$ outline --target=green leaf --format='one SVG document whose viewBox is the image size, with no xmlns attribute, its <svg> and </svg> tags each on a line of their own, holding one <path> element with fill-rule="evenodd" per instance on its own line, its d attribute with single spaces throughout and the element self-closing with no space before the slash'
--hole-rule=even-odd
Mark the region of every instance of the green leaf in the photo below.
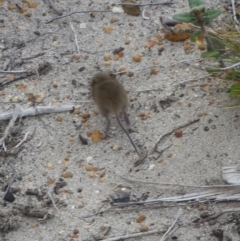
<svg viewBox="0 0 240 241">
<path fill-rule="evenodd" d="M 223 11 L 222 9 L 211 9 L 213 10 L 209 10 L 204 13 L 203 16 L 202 16 L 206 24 L 209 24 L 212 20 L 220 15 Z"/>
<path fill-rule="evenodd" d="M 220 55 L 219 51 L 209 51 L 207 52 L 203 52 L 201 55 L 201 57 L 206 58 L 216 58 L 220 56 Z"/>
<path fill-rule="evenodd" d="M 205 68 L 207 72 L 215 74 L 213 73 L 218 73 L 222 70 L 210 67 L 207 67 Z"/>
<path fill-rule="evenodd" d="M 240 77 L 240 71 L 237 71 L 233 69 L 229 69 L 229 71 L 228 69 L 226 73 L 229 78 L 237 80 L 236 79 L 236 78 L 239 79 Z"/>
<path fill-rule="evenodd" d="M 193 14 L 189 13 L 185 12 L 187 13 L 183 13 L 175 14 L 173 17 L 173 19 L 183 22 L 190 23 L 195 23 L 197 20 L 195 16 Z"/>
<path fill-rule="evenodd" d="M 201 5 L 204 5 L 204 1 L 202 0 L 188 0 L 189 4 L 189 6 L 191 9 L 197 7 Z"/>
<path fill-rule="evenodd" d="M 230 89 L 230 97 L 233 98 L 237 98 L 240 94 L 240 84 L 233 84 Z"/>
<path fill-rule="evenodd" d="M 197 40 L 197 38 L 203 33 L 200 31 L 196 31 L 194 32 L 193 32 L 190 38 L 191 41 L 195 43 Z"/>
<path fill-rule="evenodd" d="M 205 9 L 204 5 L 200 5 L 200 6 L 192 8 L 191 10 L 191 14 L 192 12 L 195 16 L 198 15 L 199 17 L 199 14 L 204 14 L 205 13 Z"/>
<path fill-rule="evenodd" d="M 217 51 L 221 54 L 223 54 L 227 51 L 226 50 L 224 43 L 221 39 L 210 34 L 209 33 L 208 38 L 211 44 L 212 49 L 210 50 L 214 50 Z"/>
</svg>

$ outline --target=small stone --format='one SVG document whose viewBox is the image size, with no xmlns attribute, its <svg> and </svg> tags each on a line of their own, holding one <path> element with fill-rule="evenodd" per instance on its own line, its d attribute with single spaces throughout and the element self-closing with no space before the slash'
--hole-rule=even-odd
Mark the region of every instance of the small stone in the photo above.
<svg viewBox="0 0 240 241">
<path fill-rule="evenodd" d="M 209 127 L 207 126 L 205 126 L 204 129 L 204 131 L 209 131 Z"/>
</svg>

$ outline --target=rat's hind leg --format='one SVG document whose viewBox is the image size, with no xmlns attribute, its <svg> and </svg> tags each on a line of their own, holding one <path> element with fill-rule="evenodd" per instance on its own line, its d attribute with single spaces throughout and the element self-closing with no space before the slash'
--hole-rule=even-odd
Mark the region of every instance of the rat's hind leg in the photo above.
<svg viewBox="0 0 240 241">
<path fill-rule="evenodd" d="M 122 112 L 124 120 L 129 130 L 130 126 L 130 121 L 128 115 L 124 110 L 123 113 Z"/>
<path fill-rule="evenodd" d="M 109 117 L 107 114 L 105 117 L 107 121 L 106 127 L 104 133 L 104 137 L 105 139 L 108 134 L 110 127 L 111 122 Z"/>
</svg>

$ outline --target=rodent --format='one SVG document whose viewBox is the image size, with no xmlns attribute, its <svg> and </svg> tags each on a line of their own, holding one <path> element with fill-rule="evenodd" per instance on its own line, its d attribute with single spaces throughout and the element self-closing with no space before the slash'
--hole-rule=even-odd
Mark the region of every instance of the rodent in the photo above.
<svg viewBox="0 0 240 241">
<path fill-rule="evenodd" d="M 91 85 L 92 89 L 92 96 L 102 115 L 107 119 L 107 123 L 105 131 L 105 136 L 107 135 L 109 130 L 110 125 L 110 121 L 109 114 L 115 114 L 118 123 L 129 139 L 132 145 L 139 157 L 141 157 L 139 152 L 131 138 L 128 132 L 123 126 L 120 120 L 119 116 L 122 114 L 126 123 L 129 128 L 130 122 L 128 116 L 126 112 L 128 107 L 128 98 L 125 90 L 122 84 L 117 81 L 116 77 L 105 72 L 99 72 L 94 75 L 92 79 Z"/>
</svg>

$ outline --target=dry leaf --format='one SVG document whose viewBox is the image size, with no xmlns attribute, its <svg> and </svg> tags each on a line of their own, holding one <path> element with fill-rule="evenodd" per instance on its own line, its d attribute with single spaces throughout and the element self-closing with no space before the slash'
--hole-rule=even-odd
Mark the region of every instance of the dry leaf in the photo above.
<svg viewBox="0 0 240 241">
<path fill-rule="evenodd" d="M 62 71 L 66 71 L 67 69 L 68 68 L 64 65 L 61 67 Z"/>
<path fill-rule="evenodd" d="M 91 136 L 92 142 L 97 142 L 102 140 L 102 133 L 98 130 L 93 130 Z"/>
<path fill-rule="evenodd" d="M 105 170 L 101 172 L 99 176 L 101 178 L 103 178 L 105 176 L 106 172 Z"/>
<path fill-rule="evenodd" d="M 50 179 L 47 181 L 48 185 L 51 185 L 55 183 L 56 179 Z"/>
<path fill-rule="evenodd" d="M 104 57 L 105 62 L 106 61 L 110 60 L 111 55 L 110 54 L 106 54 Z"/>
<path fill-rule="evenodd" d="M 55 82 L 52 84 L 53 88 L 57 88 L 58 86 L 56 82 Z"/>
<path fill-rule="evenodd" d="M 28 8 L 25 6 L 24 6 L 20 8 L 19 11 L 19 12 L 23 14 L 23 13 L 27 12 Z"/>
<path fill-rule="evenodd" d="M 182 24 L 177 24 L 173 27 L 173 31 L 167 31 L 163 34 L 165 34 L 165 39 L 166 39 L 173 42 L 182 41 L 186 40 L 187 39 L 191 36 L 191 26 L 187 23 L 180 23 Z"/>
<path fill-rule="evenodd" d="M 75 60 L 79 60 L 80 59 L 80 55 L 79 54 L 75 54 L 75 56 L 74 54 L 72 58 Z"/>
<path fill-rule="evenodd" d="M 13 10 L 17 7 L 16 6 L 15 4 L 9 4 L 8 6 L 8 10 L 12 11 Z"/>
<path fill-rule="evenodd" d="M 134 76 L 134 72 L 129 71 L 128 74 L 129 78 L 130 77 Z"/>
<path fill-rule="evenodd" d="M 49 170 L 52 170 L 53 168 L 53 164 L 50 162 L 48 162 L 46 166 Z"/>
<path fill-rule="evenodd" d="M 139 114 L 139 118 L 140 116 L 142 120 L 144 120 L 148 118 L 149 118 L 150 114 L 150 112 L 143 112 Z"/>
<path fill-rule="evenodd" d="M 121 57 L 117 54 L 115 54 L 114 57 L 114 61 L 116 61 Z"/>
<path fill-rule="evenodd" d="M 123 57 L 124 56 L 124 52 L 122 51 L 118 53 L 119 57 Z"/>
<path fill-rule="evenodd" d="M 0 0 L 0 6 L 3 6 L 4 4 L 4 0 Z"/>
<path fill-rule="evenodd" d="M 164 161 L 165 160 L 161 159 L 159 160 L 158 161 L 159 165 L 160 164 L 164 162 Z"/>
<path fill-rule="evenodd" d="M 154 40 L 150 39 L 146 42 L 145 47 L 147 48 L 151 48 L 153 47 L 158 43 Z"/>
<path fill-rule="evenodd" d="M 91 171 L 88 173 L 90 178 L 95 178 L 96 176 L 95 172 L 93 171 Z"/>
<path fill-rule="evenodd" d="M 39 223 L 35 222 L 31 224 L 32 228 L 35 228 L 39 225 L 37 224 Z"/>
<path fill-rule="evenodd" d="M 145 220 L 146 218 L 146 216 L 145 215 L 141 215 L 137 218 L 136 222 L 139 223 Z"/>
<path fill-rule="evenodd" d="M 104 61 L 104 65 L 108 66 L 111 65 L 111 61 Z"/>
<path fill-rule="evenodd" d="M 20 90 L 23 90 L 27 88 L 27 85 L 23 83 L 20 84 L 16 87 Z"/>
<path fill-rule="evenodd" d="M 58 116 L 57 118 L 56 116 L 56 120 L 58 123 L 62 123 L 62 117 Z"/>
<path fill-rule="evenodd" d="M 7 74 L 7 79 L 9 80 L 13 80 L 14 79 L 14 75 L 12 74 Z"/>
<path fill-rule="evenodd" d="M 140 228 L 140 232 L 147 232 L 148 230 L 148 226 L 144 225 L 143 224 Z"/>
<path fill-rule="evenodd" d="M 125 74 L 126 72 L 126 68 L 124 67 L 120 67 L 118 71 L 118 73 L 119 71 L 121 75 Z"/>
<path fill-rule="evenodd" d="M 131 41 L 132 40 L 129 39 L 125 40 L 125 45 L 128 45 Z"/>
<path fill-rule="evenodd" d="M 133 57 L 133 61 L 136 62 L 140 62 L 141 61 L 141 57 L 143 57 L 139 54 L 134 56 Z"/>
<path fill-rule="evenodd" d="M 112 23 L 114 23 L 118 21 L 119 20 L 115 17 L 112 17 L 110 21 Z"/>
<path fill-rule="evenodd" d="M 159 71 L 158 70 L 157 68 L 153 67 L 151 70 L 151 74 L 156 75 L 157 75 Z"/>
<path fill-rule="evenodd" d="M 105 33 L 109 33 L 108 34 L 112 32 L 113 31 L 113 27 L 109 25 L 104 25 L 103 29 Z"/>
<path fill-rule="evenodd" d="M 122 5 L 122 7 L 125 13 L 135 16 L 139 16 L 141 14 L 140 7 L 137 5 Z M 122 3 L 132 4 L 136 4 L 136 2 L 131 0 L 123 0 Z"/>
<path fill-rule="evenodd" d="M 98 171 L 98 167 L 97 167 L 90 165 L 86 165 L 85 168 L 86 171 Z"/>
<path fill-rule="evenodd" d="M 179 129 L 175 131 L 174 135 L 178 138 L 182 137 L 183 135 L 182 131 L 183 130 Z"/>
<path fill-rule="evenodd" d="M 115 151 L 116 150 L 122 150 L 122 147 L 118 145 L 115 145 L 111 148 Z"/>
<path fill-rule="evenodd" d="M 66 172 L 61 175 L 63 178 L 72 178 L 73 176 L 74 175 L 70 172 Z"/>
<path fill-rule="evenodd" d="M 36 8 L 38 6 L 36 2 L 33 2 L 29 1 L 28 3 L 28 7 L 31 8 Z"/>
<path fill-rule="evenodd" d="M 0 91 L 0 96 L 4 96 L 6 94 L 2 91 Z"/>
</svg>

